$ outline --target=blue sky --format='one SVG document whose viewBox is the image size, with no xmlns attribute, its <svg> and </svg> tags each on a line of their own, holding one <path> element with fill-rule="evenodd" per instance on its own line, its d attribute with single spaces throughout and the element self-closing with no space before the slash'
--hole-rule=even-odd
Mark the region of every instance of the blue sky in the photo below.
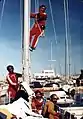
<svg viewBox="0 0 83 119">
<path fill-rule="evenodd" d="M 55 41 L 53 28 L 51 14 L 49 4 L 49 0 L 35 0 L 37 1 L 39 5 L 44 4 L 47 6 L 47 12 L 46 10 L 48 17 L 46 27 L 45 36 L 44 38 L 40 38 L 38 44 L 37 49 L 32 53 L 31 54 L 31 64 L 32 72 L 39 72 L 44 69 L 49 69 L 51 63 L 47 60 L 50 60 L 50 53 L 51 41 L 53 45 L 53 59 L 57 61 L 52 63 L 52 64 L 58 74 L 60 72 L 60 68 L 59 64 L 61 64 L 61 72 L 64 73 L 65 65 L 64 57 L 65 43 L 65 31 L 63 3 L 63 0 L 51 0 L 52 7 L 54 20 L 55 24 L 56 34 L 57 42 L 57 46 Z M 21 34 L 20 15 L 20 0 L 6 0 L 5 6 L 4 13 L 2 20 L 0 31 L 0 75 L 2 75 L 6 73 L 6 66 L 9 64 L 13 64 L 15 67 L 15 71 L 21 72 Z M 82 54 L 83 48 L 83 32 L 82 34 L 83 28 L 83 12 L 82 14 L 83 8 L 83 3 L 80 1 L 82 0 L 69 0 L 69 22 L 70 26 L 71 46 L 71 73 L 74 73 L 75 71 L 78 73 L 79 73 L 81 68 L 83 68 L 83 58 Z M 34 4 L 34 0 L 32 0 L 31 3 L 31 11 L 33 12 L 35 11 Z M 2 0 L 0 4 L 0 15 L 1 13 L 1 12 L 3 0 Z M 31 25 L 34 21 L 35 20 L 31 20 Z"/>
</svg>

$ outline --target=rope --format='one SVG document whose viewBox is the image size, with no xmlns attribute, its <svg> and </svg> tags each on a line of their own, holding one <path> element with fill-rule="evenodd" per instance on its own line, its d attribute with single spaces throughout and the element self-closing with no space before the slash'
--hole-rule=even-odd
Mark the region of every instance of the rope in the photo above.
<svg viewBox="0 0 83 119">
<path fill-rule="evenodd" d="M 4 11 L 6 0 L 4 0 L 2 6 L 2 8 L 0 18 L 0 27 L 1 29 L 2 20 L 4 13 Z"/>
<path fill-rule="evenodd" d="M 57 43 L 59 42 L 57 42 L 57 38 L 56 35 L 57 37 L 56 33 L 55 22 L 54 23 L 53 12 L 52 7 L 51 0 L 49 0 L 49 4 L 51 13 L 52 22 L 54 34 L 54 37 L 56 45 L 56 55 L 58 53 L 58 49 L 59 47 Z M 58 61 L 56 56 L 56 60 L 53 61 L 56 61 L 59 65 L 59 59 Z M 56 72 L 57 74 L 57 70 L 56 68 Z"/>
<path fill-rule="evenodd" d="M 51 1 L 49 0 L 49 4 L 51 13 L 52 23 L 53 25 L 54 35 L 56 43 L 57 45 L 56 33 L 55 25 L 53 15 L 52 8 Z"/>
</svg>

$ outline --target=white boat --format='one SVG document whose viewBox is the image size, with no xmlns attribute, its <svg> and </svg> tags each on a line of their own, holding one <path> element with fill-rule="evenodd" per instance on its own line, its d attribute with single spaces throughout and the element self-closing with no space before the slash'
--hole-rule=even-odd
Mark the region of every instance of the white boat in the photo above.
<svg viewBox="0 0 83 119">
<path fill-rule="evenodd" d="M 62 86 L 63 90 L 67 92 L 69 92 L 72 87 L 73 89 L 73 85 L 70 85 L 66 84 Z"/>
<path fill-rule="evenodd" d="M 69 104 L 68 107 L 69 105 L 74 103 L 74 100 L 72 99 L 67 95 L 66 94 L 64 91 L 50 91 L 52 92 L 47 92 L 45 93 L 45 97 L 49 98 L 50 95 L 55 94 L 57 95 L 59 99 L 57 100 L 57 104 L 61 105 L 62 106 Z"/>
<path fill-rule="evenodd" d="M 59 99 L 57 100 L 57 104 L 62 104 L 60 105 L 66 104 L 70 104 L 74 103 L 74 100 L 72 99 L 67 95 L 66 94 L 64 91 L 54 91 L 49 93 L 51 94 L 49 95 L 56 94 L 57 95 Z"/>
<path fill-rule="evenodd" d="M 34 78 L 37 79 L 35 78 L 39 79 L 50 78 L 56 78 L 55 71 L 52 69 L 48 70 L 44 70 L 40 73 L 34 73 Z"/>
<path fill-rule="evenodd" d="M 0 89 L 0 97 L 2 97 L 6 95 L 7 93 L 8 85 L 5 85 L 5 84 L 1 86 Z"/>
<path fill-rule="evenodd" d="M 24 33 L 23 39 L 24 41 L 23 46 L 24 46 L 22 50 L 23 50 L 22 53 L 23 51 L 23 56 L 24 56 L 22 60 L 24 61 L 23 64 L 23 77 L 24 79 L 27 83 L 28 84 L 24 87 L 27 87 L 27 90 L 25 91 L 29 91 L 28 93 L 30 98 L 33 95 L 29 94 L 30 92 L 28 85 L 29 85 L 29 28 L 30 30 L 29 25 L 30 25 L 29 23 L 30 19 L 29 17 L 30 15 L 28 7 L 30 5 L 29 2 L 31 1 L 27 0 L 24 0 L 24 22 L 25 20 L 24 25 L 24 31 L 23 29 Z M 42 119 L 44 118 L 40 115 L 33 113 L 31 109 L 29 107 L 30 101 L 29 103 L 24 100 L 24 99 L 21 98 L 19 99 L 13 103 L 11 104 L 5 105 L 1 105 L 0 108 L 4 108 L 8 109 L 8 111 L 12 113 L 13 115 L 14 113 L 17 117 L 21 116 L 22 118 L 23 119 L 38 119 L 42 118 Z M 64 92 L 61 93 L 60 91 L 56 92 L 47 92 L 50 93 L 49 96 L 54 93 L 57 94 L 58 98 L 59 96 L 59 101 L 58 99 L 57 103 L 62 104 L 68 103 L 72 103 L 75 102 L 71 99 L 67 99 L 70 97 L 67 98 L 67 94 L 66 96 Z M 71 113 L 72 113 L 76 112 L 77 114 L 77 116 L 82 116 L 83 112 L 83 110 L 82 112 L 83 108 L 79 108 L 75 107 L 77 108 L 70 107 L 72 108 L 68 107 L 70 108 L 62 108 Z M 55 78 L 55 75 L 53 70 L 49 71 L 45 71 L 41 73 L 44 74 L 39 76 L 39 77 L 50 78 L 48 77 Z M 25 113 L 25 112 L 29 114 L 28 117 Z M 77 110 L 80 110 L 80 113 L 79 111 Z M 28 108 L 27 106 L 28 104 Z M 77 112 L 78 111 L 78 114 Z"/>
<path fill-rule="evenodd" d="M 0 110 L 3 109 L 7 109 L 9 113 L 10 112 L 12 114 L 16 115 L 17 119 L 19 119 L 21 117 L 23 119 L 46 119 L 42 117 L 42 115 L 37 114 L 33 112 L 32 112 L 30 104 L 30 102 L 28 102 L 22 98 L 20 97 L 19 99 L 15 101 L 11 104 L 6 105 L 2 105 L 0 106 Z M 27 82 L 23 82 L 22 85 L 24 89 L 28 94 L 29 96 L 29 100 L 30 98 L 30 96 L 31 98 L 34 93 L 28 85 Z"/>
<path fill-rule="evenodd" d="M 81 118 L 83 115 L 83 107 L 79 107 L 75 106 L 77 107 L 70 107 L 72 106 L 66 108 L 66 107 L 61 108 L 64 110 L 70 113 L 70 114 L 74 114 L 76 118 L 77 116 L 77 119 L 81 119 Z"/>
<path fill-rule="evenodd" d="M 22 52 L 23 58 L 22 56 L 23 60 L 22 58 L 23 62 L 22 61 L 23 65 L 22 63 L 23 68 L 22 66 L 23 70 L 23 78 L 25 82 L 22 83 L 22 86 L 24 90 L 28 93 L 29 97 L 29 102 L 20 97 L 19 99 L 15 101 L 11 104 L 6 105 L 2 105 L 1 104 L 0 109 L 6 109 L 12 114 L 16 115 L 17 119 L 19 119 L 20 116 L 22 119 L 41 119 L 41 118 L 43 119 L 42 115 L 37 114 L 33 112 L 32 113 L 31 107 L 31 103 L 30 98 L 32 97 L 33 93 L 34 92 L 30 89 L 29 84 L 29 78 L 30 80 L 29 75 L 29 35 L 30 25 L 29 27 L 30 23 L 30 16 L 29 18 L 30 14 L 30 0 L 23 0 L 23 6 L 24 4 L 23 9 L 24 7 L 23 14 L 23 19 L 22 23 L 24 20 L 23 27 L 24 27 L 23 29 L 24 33 L 23 31 L 23 38 L 22 36 L 23 40 L 23 47 Z M 27 98 L 28 100 L 28 97 Z"/>
</svg>

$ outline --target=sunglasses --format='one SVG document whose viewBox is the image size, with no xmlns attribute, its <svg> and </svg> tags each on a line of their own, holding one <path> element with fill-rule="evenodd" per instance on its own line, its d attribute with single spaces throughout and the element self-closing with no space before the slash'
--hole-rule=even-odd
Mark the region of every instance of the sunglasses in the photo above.
<svg viewBox="0 0 83 119">
<path fill-rule="evenodd" d="M 57 98 L 52 98 L 55 99 L 57 100 Z"/>
</svg>

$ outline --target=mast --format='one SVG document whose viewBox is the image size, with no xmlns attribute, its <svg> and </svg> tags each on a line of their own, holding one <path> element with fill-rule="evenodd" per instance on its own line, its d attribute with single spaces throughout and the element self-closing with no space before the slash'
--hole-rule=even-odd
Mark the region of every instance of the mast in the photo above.
<svg viewBox="0 0 83 119">
<path fill-rule="evenodd" d="M 71 72 L 71 39 L 70 30 L 69 17 L 69 0 L 67 0 L 67 18 L 68 30 L 68 56 L 69 54 L 68 59 L 69 59 L 68 62 L 69 60 L 68 64 L 69 62 L 68 66 L 69 70 L 68 68 L 69 73 L 68 71 L 69 77 L 70 80 Z"/>
<path fill-rule="evenodd" d="M 68 59 L 69 58 L 68 55 L 69 51 L 68 53 L 68 27 L 67 14 L 67 10 L 66 5 L 67 7 L 67 2 L 68 1 L 64 0 L 64 9 L 65 21 L 65 34 L 66 32 L 65 41 L 65 79 L 66 81 L 66 77 L 69 72 L 70 71 L 67 72 L 67 68 L 68 70 L 70 69 L 66 67 L 68 67 L 69 62 Z"/>
<path fill-rule="evenodd" d="M 61 63 L 59 61 L 59 69 L 60 73 L 59 71 L 61 77 L 62 73 L 61 68 Z"/>
<path fill-rule="evenodd" d="M 22 68 L 23 72 L 23 77 L 24 81 L 26 81 L 29 86 L 29 40 L 30 32 L 29 34 L 30 28 L 30 0 L 23 0 L 23 10 L 24 8 L 23 13 L 23 23 L 24 21 L 23 28 L 23 44 L 22 42 L 23 48 L 23 70 Z"/>
<path fill-rule="evenodd" d="M 64 7 L 65 21 L 65 31 L 66 35 L 65 42 L 65 76 L 68 75 L 68 81 L 70 79 L 71 69 L 71 38 L 70 33 L 69 20 L 69 13 L 68 9 L 69 5 L 69 0 L 64 0 Z"/>
</svg>

